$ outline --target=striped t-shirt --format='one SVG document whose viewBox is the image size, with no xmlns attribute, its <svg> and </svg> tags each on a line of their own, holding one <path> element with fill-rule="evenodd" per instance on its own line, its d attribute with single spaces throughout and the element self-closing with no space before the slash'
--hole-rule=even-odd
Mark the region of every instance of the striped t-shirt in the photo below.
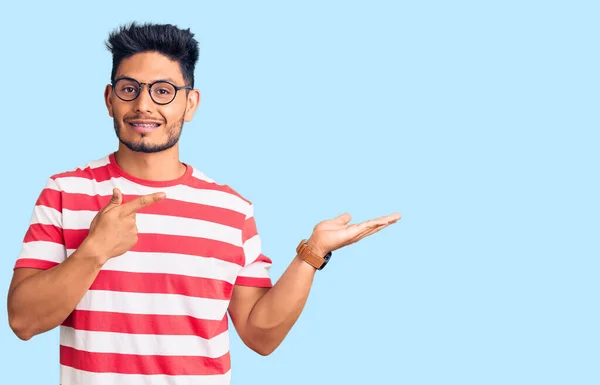
<svg viewBox="0 0 600 385">
<path fill-rule="evenodd" d="M 219 185 L 189 164 L 183 177 L 167 182 L 145 181 L 127 174 L 115 161 L 114 153 L 74 170 L 55 175 L 48 180 L 37 201 L 15 268 L 27 267 L 49 269 L 62 262 L 73 253 L 88 234 L 90 223 L 98 211 L 108 203 L 116 186 L 122 192 L 124 203 L 142 195 L 164 191 L 168 197 L 136 212 L 138 242 L 126 253 L 108 261 L 73 312 L 60 326 L 60 385 L 225 385 L 230 383 L 231 373 L 227 309 L 234 285 L 268 287 L 272 285 L 268 272 L 272 261 L 261 252 L 261 242 L 255 223 L 252 204 L 226 185 Z"/>
</svg>

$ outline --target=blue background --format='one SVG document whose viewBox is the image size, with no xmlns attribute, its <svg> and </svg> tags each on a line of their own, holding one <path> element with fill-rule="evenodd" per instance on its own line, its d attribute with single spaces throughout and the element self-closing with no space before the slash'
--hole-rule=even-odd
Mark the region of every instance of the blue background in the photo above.
<svg viewBox="0 0 600 385">
<path fill-rule="evenodd" d="M 290 262 L 299 239 L 308 236 L 316 223 L 348 211 L 357 222 L 399 211 L 404 219 L 389 228 L 335 253 L 332 262 L 318 275 L 304 313 L 280 348 L 269 357 L 257 356 L 232 335 L 233 384 L 600 384 L 599 248 L 598 119 L 599 98 L 598 1 L 456 1 L 384 2 L 378 1 L 220 2 L 162 1 L 71 3 L 20 1 L 2 5 L 0 31 L 2 46 L 1 139 L 3 256 L 0 260 L 0 284 L 4 296 L 35 201 L 48 176 L 86 163 L 116 149 L 117 142 L 103 102 L 103 90 L 110 77 L 111 57 L 103 45 L 109 31 L 128 21 L 168 22 L 191 28 L 202 46 L 195 77 L 203 99 L 194 120 L 185 126 L 181 144 L 182 158 L 221 183 L 229 184 L 254 203 L 265 254 L 273 258 L 272 278 L 276 281 Z M 3 384 L 58 384 L 58 330 L 22 342 L 11 333 L 3 306 L 0 333 Z"/>
</svg>

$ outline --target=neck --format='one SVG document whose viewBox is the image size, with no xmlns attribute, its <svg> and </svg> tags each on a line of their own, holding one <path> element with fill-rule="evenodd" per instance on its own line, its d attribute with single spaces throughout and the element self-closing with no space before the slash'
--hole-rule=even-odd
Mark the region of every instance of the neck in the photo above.
<svg viewBox="0 0 600 385">
<path fill-rule="evenodd" d="M 165 151 L 154 153 L 144 153 L 131 151 L 120 142 L 119 148 L 115 153 L 115 159 L 118 164 L 124 171 L 133 176 L 144 180 L 155 181 L 167 181 L 176 179 L 182 176 L 186 170 L 186 166 L 179 161 L 178 144 Z"/>
</svg>

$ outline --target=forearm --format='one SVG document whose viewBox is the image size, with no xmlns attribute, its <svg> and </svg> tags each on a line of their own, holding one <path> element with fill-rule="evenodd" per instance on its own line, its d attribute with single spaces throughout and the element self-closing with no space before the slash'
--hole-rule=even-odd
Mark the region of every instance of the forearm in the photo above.
<svg viewBox="0 0 600 385">
<path fill-rule="evenodd" d="M 20 282 L 8 295 L 8 311 L 10 326 L 18 337 L 25 340 L 54 328 L 62 323 L 74 309 L 81 300 L 99 273 L 101 265 L 89 247 L 84 245 L 72 254 L 67 260 L 53 268 L 36 273 Z"/>
<path fill-rule="evenodd" d="M 255 344 L 260 346 L 260 350 L 268 354 L 276 348 L 283 340 L 297 320 L 303 310 L 310 292 L 316 269 L 296 256 L 275 285 L 264 295 L 258 301 L 253 308 L 248 319 L 248 330 Z"/>
</svg>

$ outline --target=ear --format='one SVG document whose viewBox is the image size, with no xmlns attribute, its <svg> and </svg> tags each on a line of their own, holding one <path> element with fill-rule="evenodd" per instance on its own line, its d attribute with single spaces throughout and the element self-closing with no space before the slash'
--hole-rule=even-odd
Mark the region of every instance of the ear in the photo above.
<svg viewBox="0 0 600 385">
<path fill-rule="evenodd" d="M 186 107 L 184 118 L 185 122 L 190 122 L 197 109 L 200 102 L 200 94 L 199 90 L 194 89 L 189 91 L 187 98 Z"/>
<path fill-rule="evenodd" d="M 105 102 L 108 112 L 108 113 L 111 118 L 114 117 L 111 97 L 112 93 L 112 85 L 108 84 L 105 88 L 104 96 Z"/>
</svg>

